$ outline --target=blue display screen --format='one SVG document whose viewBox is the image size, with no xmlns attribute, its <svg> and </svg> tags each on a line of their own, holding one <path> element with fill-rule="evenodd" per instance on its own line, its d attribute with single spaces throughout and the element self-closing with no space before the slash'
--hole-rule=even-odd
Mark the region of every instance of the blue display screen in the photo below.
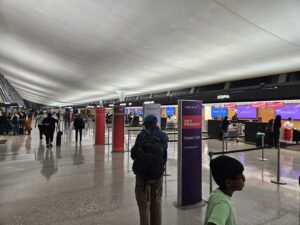
<svg viewBox="0 0 300 225">
<path fill-rule="evenodd" d="M 175 108 L 173 107 L 166 107 L 165 110 L 166 108 L 166 112 L 167 116 L 171 116 L 175 114 Z"/>
<path fill-rule="evenodd" d="M 138 108 L 138 115 L 143 115 L 143 109 L 142 108 Z"/>
<path fill-rule="evenodd" d="M 134 115 L 134 110 L 135 112 L 134 108 L 131 108 L 130 110 L 130 114 Z"/>
<path fill-rule="evenodd" d="M 214 118 L 222 117 L 223 119 L 226 115 L 227 117 L 227 108 L 220 108 L 212 107 L 211 110 L 211 117 Z"/>
</svg>

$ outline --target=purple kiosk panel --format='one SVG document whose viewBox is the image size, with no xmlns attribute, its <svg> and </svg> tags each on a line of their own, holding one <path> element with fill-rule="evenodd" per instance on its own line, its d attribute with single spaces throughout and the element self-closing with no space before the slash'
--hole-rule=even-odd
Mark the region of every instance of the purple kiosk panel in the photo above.
<svg viewBox="0 0 300 225">
<path fill-rule="evenodd" d="M 202 132 L 202 101 L 184 100 L 178 101 L 179 109 L 179 125 L 178 156 L 178 184 L 177 207 L 182 208 L 191 206 L 196 205 L 202 202 Z"/>
</svg>

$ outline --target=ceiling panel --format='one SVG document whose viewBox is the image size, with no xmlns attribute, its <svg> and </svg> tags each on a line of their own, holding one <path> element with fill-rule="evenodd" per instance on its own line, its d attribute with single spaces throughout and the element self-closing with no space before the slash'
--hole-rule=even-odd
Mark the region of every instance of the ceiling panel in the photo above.
<svg viewBox="0 0 300 225">
<path fill-rule="evenodd" d="M 300 4 L 298 0 L 268 0 L 264 1 L 228 0 L 120 0 L 113 1 L 107 0 L 63 0 L 42 1 L 38 0 L 0 0 L 0 70 L 25 99 L 42 104 L 59 105 L 73 104 L 127 96 L 214 83 L 294 71 L 300 69 L 300 29 L 297 23 L 300 19 Z"/>
</svg>

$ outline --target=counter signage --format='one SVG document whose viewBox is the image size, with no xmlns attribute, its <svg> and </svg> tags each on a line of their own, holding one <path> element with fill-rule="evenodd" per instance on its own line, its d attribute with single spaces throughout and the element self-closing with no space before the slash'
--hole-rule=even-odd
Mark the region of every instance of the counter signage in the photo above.
<svg viewBox="0 0 300 225">
<path fill-rule="evenodd" d="M 201 132 L 202 126 L 202 101 L 188 101 L 182 100 L 178 102 L 179 104 L 179 119 L 180 123 L 179 130 L 178 155 L 178 192 L 177 207 L 183 207 L 196 204 L 202 202 L 202 136 Z"/>
</svg>

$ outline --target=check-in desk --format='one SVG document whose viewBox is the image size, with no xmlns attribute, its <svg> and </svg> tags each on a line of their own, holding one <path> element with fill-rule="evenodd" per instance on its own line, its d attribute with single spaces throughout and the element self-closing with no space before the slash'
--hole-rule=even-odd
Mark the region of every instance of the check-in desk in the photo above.
<svg viewBox="0 0 300 225">
<path fill-rule="evenodd" d="M 298 144 L 300 141 L 300 129 L 294 129 L 293 132 L 293 142 L 296 142 Z"/>
<path fill-rule="evenodd" d="M 217 140 L 218 136 L 220 129 L 222 121 L 220 120 L 208 120 L 207 128 L 208 136 L 212 138 L 216 138 Z"/>
<path fill-rule="evenodd" d="M 245 122 L 245 142 L 248 143 L 256 143 L 256 136 L 257 132 L 260 132 L 265 133 L 265 129 L 267 125 L 267 123 L 265 122 Z"/>
</svg>

